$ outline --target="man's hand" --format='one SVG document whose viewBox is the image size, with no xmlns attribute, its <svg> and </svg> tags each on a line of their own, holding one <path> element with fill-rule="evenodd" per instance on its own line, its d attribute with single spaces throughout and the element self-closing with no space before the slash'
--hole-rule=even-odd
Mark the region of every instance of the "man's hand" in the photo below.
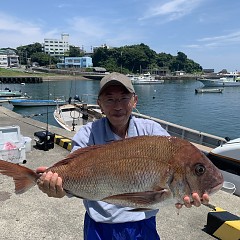
<svg viewBox="0 0 240 240">
<path fill-rule="evenodd" d="M 57 173 L 53 173 L 50 171 L 46 173 L 46 171 L 45 173 L 46 167 L 40 167 L 36 169 L 37 174 L 38 173 L 42 173 L 42 175 L 38 181 L 38 183 L 37 183 L 40 190 L 45 193 L 50 197 L 61 198 L 65 196 L 66 194 L 62 186 L 62 180 L 58 175 Z"/>
<path fill-rule="evenodd" d="M 179 209 L 182 208 L 183 205 L 184 205 L 188 208 L 191 208 L 193 205 L 197 207 L 201 206 L 201 203 L 206 204 L 208 204 L 209 200 L 209 195 L 205 193 L 205 194 L 202 195 L 202 201 L 201 198 L 197 193 L 193 193 L 192 196 L 193 201 L 191 203 L 190 197 L 188 196 L 186 196 L 183 198 L 184 204 L 183 204 L 178 203 L 174 206 Z"/>
</svg>

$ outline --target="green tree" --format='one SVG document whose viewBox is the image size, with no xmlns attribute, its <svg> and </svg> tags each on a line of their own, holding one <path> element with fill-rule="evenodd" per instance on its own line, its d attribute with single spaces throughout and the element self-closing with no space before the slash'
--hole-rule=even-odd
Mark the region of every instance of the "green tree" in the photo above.
<svg viewBox="0 0 240 240">
<path fill-rule="evenodd" d="M 40 66 L 45 66 L 53 64 L 56 64 L 58 62 L 56 58 L 52 57 L 49 55 L 43 52 L 39 52 L 32 54 L 31 57 L 32 62 L 38 62 Z"/>
<path fill-rule="evenodd" d="M 93 60 L 93 65 L 95 66 L 99 66 L 101 67 L 108 58 L 108 49 L 106 48 L 97 48 L 94 52 L 92 60 Z"/>
<path fill-rule="evenodd" d="M 31 62 L 32 60 L 32 55 L 35 53 L 39 53 L 43 52 L 42 45 L 39 43 L 33 43 L 35 44 L 31 44 L 24 46 L 17 47 L 17 53 L 19 56 L 19 57 L 21 64 L 27 64 L 28 59 L 31 58 Z"/>
<path fill-rule="evenodd" d="M 80 50 L 80 47 L 71 46 L 70 44 L 69 49 L 69 55 L 68 53 L 69 57 L 81 57 L 85 54 Z"/>
<path fill-rule="evenodd" d="M 110 71 L 111 71 L 113 67 L 115 71 L 122 71 L 123 73 L 132 72 L 141 72 L 142 69 L 145 69 L 153 66 L 157 68 L 156 57 L 156 52 L 152 50 L 147 46 L 143 44 L 138 45 L 126 46 L 123 47 L 110 49 L 104 48 L 99 48 L 94 52 L 93 57 L 93 62 L 94 66 L 100 66 L 105 67 Z M 111 66 L 111 70 L 107 68 L 106 66 Z"/>
<path fill-rule="evenodd" d="M 162 53 L 157 54 L 156 58 L 156 62 L 159 67 L 168 67 L 169 69 L 170 63 L 172 61 L 173 57 L 171 54 L 167 54 L 162 52 Z"/>
<path fill-rule="evenodd" d="M 186 55 L 182 52 L 178 52 L 176 58 L 176 60 L 183 63 L 184 64 L 185 63 L 187 59 L 187 55 Z"/>
</svg>

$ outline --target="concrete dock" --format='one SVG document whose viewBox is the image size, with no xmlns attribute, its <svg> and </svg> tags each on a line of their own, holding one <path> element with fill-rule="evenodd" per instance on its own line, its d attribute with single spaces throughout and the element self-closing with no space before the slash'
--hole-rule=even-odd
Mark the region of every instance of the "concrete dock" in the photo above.
<svg viewBox="0 0 240 240">
<path fill-rule="evenodd" d="M 8 240 L 19 239 L 25 240 L 40 239 L 56 239 L 61 240 L 74 239 L 83 239 L 83 221 L 85 211 L 81 200 L 74 198 L 70 198 L 65 197 L 61 199 L 49 198 L 36 187 L 21 195 L 14 195 L 14 185 L 12 179 L 0 174 L 0 239 Z M 183 240 L 204 239 L 217 239 L 204 231 L 207 223 L 207 215 L 212 210 L 204 205 L 198 208 L 194 207 L 190 209 L 184 208 L 178 213 L 174 206 L 169 205 L 160 209 L 157 218 L 157 228 L 162 240 Z M 15 125 L 20 126 L 21 134 L 34 139 L 34 132 L 41 131 L 46 128 L 46 124 L 31 119 L 25 118 L 5 108 L 0 106 L 0 127 Z M 39 150 L 33 147 L 31 152 L 27 153 L 27 162 L 25 166 L 35 170 L 39 166 L 49 166 L 67 156 L 69 151 L 55 144 L 54 149 L 47 151 Z M 240 216 L 240 198 L 222 191 L 219 191 L 210 198 L 210 203 L 215 206 L 222 208 L 235 215 Z M 53 126 L 49 126 L 49 131 L 66 137 L 71 138 L 73 134 L 62 129 Z M 31 145 L 35 145 L 34 140 Z M 12 194 L 9 197 L 8 193 Z"/>
<path fill-rule="evenodd" d="M 12 83 L 16 84 L 25 83 L 42 83 L 43 81 L 42 77 L 30 76 L 22 76 L 8 77 L 0 76 L 0 81 L 3 83 L 9 83 L 13 84 Z"/>
</svg>

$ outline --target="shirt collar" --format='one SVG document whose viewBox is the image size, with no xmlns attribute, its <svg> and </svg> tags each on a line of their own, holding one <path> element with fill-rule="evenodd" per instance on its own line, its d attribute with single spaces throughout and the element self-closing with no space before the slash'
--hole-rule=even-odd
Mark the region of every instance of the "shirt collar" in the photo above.
<svg viewBox="0 0 240 240">
<path fill-rule="evenodd" d="M 114 136 L 114 134 L 111 129 L 110 126 L 109 121 L 106 117 L 105 120 L 105 132 L 106 130 L 105 140 L 106 142 L 110 142 L 116 140 Z M 130 137 L 137 136 L 137 132 L 134 125 L 134 119 L 131 114 L 128 128 L 128 137 Z"/>
</svg>

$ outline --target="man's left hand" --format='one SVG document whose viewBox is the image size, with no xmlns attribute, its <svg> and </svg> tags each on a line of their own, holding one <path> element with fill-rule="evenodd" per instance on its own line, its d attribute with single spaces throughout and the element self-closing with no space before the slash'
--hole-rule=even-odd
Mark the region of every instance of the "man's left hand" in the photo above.
<svg viewBox="0 0 240 240">
<path fill-rule="evenodd" d="M 192 202 L 189 196 L 186 196 L 183 198 L 184 204 L 183 204 L 178 203 L 174 206 L 179 209 L 182 208 L 183 205 L 184 205 L 188 208 L 191 208 L 193 205 L 197 207 L 201 206 L 201 204 L 208 204 L 209 200 L 209 195 L 205 193 L 205 194 L 202 195 L 202 200 L 201 198 L 197 193 L 193 193 L 192 196 L 193 201 Z"/>
</svg>

